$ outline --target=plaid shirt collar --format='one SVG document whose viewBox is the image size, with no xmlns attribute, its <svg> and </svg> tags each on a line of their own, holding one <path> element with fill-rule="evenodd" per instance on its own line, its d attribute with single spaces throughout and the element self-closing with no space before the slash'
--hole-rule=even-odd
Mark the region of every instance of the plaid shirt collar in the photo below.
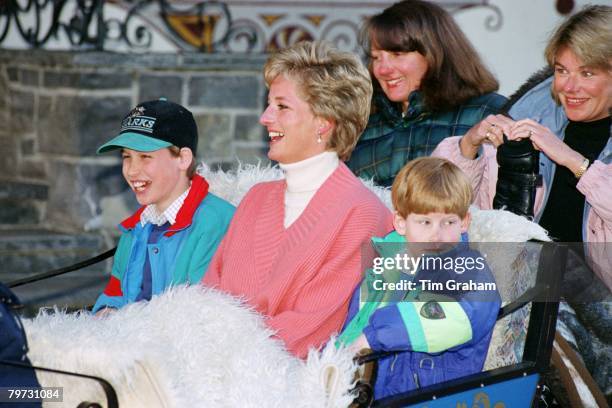
<svg viewBox="0 0 612 408">
<path fill-rule="evenodd" d="M 384 118 L 395 126 L 399 125 L 406 120 L 411 120 L 416 118 L 425 112 L 425 108 L 422 95 L 419 91 L 414 91 L 409 95 L 408 100 L 409 105 L 405 113 L 401 111 L 401 104 L 390 101 L 382 92 L 377 94 L 374 99 L 374 102 Z"/>
<path fill-rule="evenodd" d="M 140 220 L 142 227 L 148 222 L 158 226 L 165 224 L 167 222 L 172 226 L 176 221 L 176 217 L 186 198 L 191 188 L 190 187 L 176 199 L 173 203 L 169 205 L 167 209 L 160 214 L 157 211 L 156 205 L 154 204 L 147 205 L 141 215 Z"/>
</svg>

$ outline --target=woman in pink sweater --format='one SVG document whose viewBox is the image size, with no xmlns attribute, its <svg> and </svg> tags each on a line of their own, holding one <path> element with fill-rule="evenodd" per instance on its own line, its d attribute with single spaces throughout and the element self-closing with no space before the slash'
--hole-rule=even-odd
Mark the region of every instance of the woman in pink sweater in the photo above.
<svg viewBox="0 0 612 408">
<path fill-rule="evenodd" d="M 367 122 L 372 88 L 367 70 L 353 54 L 338 51 L 326 43 L 301 42 L 270 57 L 264 69 L 264 78 L 269 89 L 268 104 L 259 121 L 267 129 L 270 140 L 268 158 L 278 162 L 285 173 L 285 179 L 256 185 L 244 197 L 220 246 L 203 280 L 204 284 L 243 298 L 259 312 L 267 316 L 267 323 L 285 343 L 290 352 L 303 358 L 311 347 L 319 348 L 331 335 L 339 330 L 346 316 L 351 293 L 360 280 L 362 265 L 369 252 L 367 242 L 371 236 L 388 233 L 392 227 L 391 213 L 378 198 L 365 187 L 342 162 L 348 159 Z"/>
</svg>

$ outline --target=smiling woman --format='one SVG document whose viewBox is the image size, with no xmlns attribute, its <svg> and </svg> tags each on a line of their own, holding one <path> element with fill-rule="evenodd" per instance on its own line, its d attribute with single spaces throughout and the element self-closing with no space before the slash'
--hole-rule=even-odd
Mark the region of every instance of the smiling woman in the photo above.
<svg viewBox="0 0 612 408">
<path fill-rule="evenodd" d="M 323 136 L 330 133 L 332 122 L 323 118 L 315 118 L 308 104 L 299 97 L 297 86 L 293 81 L 279 74 L 270 84 L 269 101 L 268 106 L 260 118 L 261 124 L 267 128 L 270 139 L 270 148 L 267 156 L 272 160 L 285 164 L 294 163 L 322 153 L 326 150 L 326 146 L 323 142 Z M 317 135 L 316 139 L 313 135 Z"/>
<path fill-rule="evenodd" d="M 260 119 L 270 138 L 269 158 L 278 162 L 285 175 L 283 180 L 259 184 L 253 187 L 242 200 L 228 231 L 203 280 L 204 284 L 243 298 L 259 312 L 267 316 L 267 323 L 285 343 L 288 350 L 299 357 L 306 357 L 309 348 L 318 348 L 340 329 L 347 313 L 351 293 L 361 278 L 362 246 L 371 236 L 387 233 L 392 227 L 390 211 L 341 162 L 347 159 L 366 123 L 372 89 L 367 70 L 353 54 L 341 52 L 323 42 L 302 42 L 271 56 L 264 69 L 264 77 L 269 89 L 268 105 Z"/>
<path fill-rule="evenodd" d="M 391 6 L 367 21 L 362 33 L 362 42 L 364 50 L 369 57 L 369 65 L 374 87 L 372 109 L 367 128 L 361 136 L 348 165 L 355 174 L 363 178 L 371 178 L 379 185 L 390 186 L 400 169 L 410 160 L 429 155 L 440 141 L 450 136 L 461 135 L 489 114 L 497 113 L 506 101 L 504 97 L 494 92 L 499 88 L 497 81 L 484 65 L 468 40 L 450 15 L 439 6 L 432 2 L 417 0 L 405 0 Z"/>
<path fill-rule="evenodd" d="M 601 57 L 606 51 L 602 48 L 600 56 L 580 56 L 580 51 L 572 49 L 570 44 L 565 44 L 559 38 L 557 43 L 552 42 L 547 49 L 547 57 L 549 64 L 554 66 L 555 73 L 552 88 L 554 100 L 562 105 L 569 120 L 576 122 L 591 122 L 605 118 L 610 115 L 609 111 L 612 106 L 612 85 L 611 76 L 612 62 Z M 601 41 L 597 41 L 585 46 L 596 48 Z M 610 54 L 609 48 L 606 54 Z M 609 43 L 608 47 L 612 47 Z"/>
<path fill-rule="evenodd" d="M 600 5 L 586 7 L 559 26 L 551 38 L 545 52 L 550 68 L 554 69 L 554 74 L 531 87 L 510 109 L 511 118 L 499 115 L 488 117 L 469 131 L 459 142 L 458 138 L 451 138 L 441 143 L 433 154 L 449 158 L 469 174 L 475 187 L 476 204 L 483 208 L 490 208 L 493 199 L 498 171 L 495 147 L 502 143 L 504 135 L 509 140 L 529 139 L 535 148 L 540 151 L 539 168 L 543 183 L 535 192 L 535 221 L 545 228 L 555 240 L 566 242 L 612 243 L 612 146 L 610 113 L 612 109 L 612 7 Z M 597 256 L 596 246 L 591 246 L 589 253 L 591 264 L 604 282 L 612 290 L 612 254 Z"/>
<path fill-rule="evenodd" d="M 428 64 L 426 59 L 418 51 L 404 52 L 392 52 L 379 49 L 377 45 L 373 43 L 371 53 L 371 63 L 372 71 L 381 88 L 389 100 L 393 102 L 400 103 L 404 112 L 409 106 L 409 95 L 414 91 L 418 90 L 422 80 L 428 69 Z"/>
</svg>

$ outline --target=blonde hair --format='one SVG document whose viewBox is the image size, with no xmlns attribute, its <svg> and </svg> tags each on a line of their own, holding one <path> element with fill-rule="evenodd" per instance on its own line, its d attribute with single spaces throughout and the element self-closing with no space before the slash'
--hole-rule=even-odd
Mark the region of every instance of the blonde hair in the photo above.
<svg viewBox="0 0 612 408">
<path fill-rule="evenodd" d="M 550 67 L 555 67 L 556 58 L 560 51 L 567 48 L 586 66 L 610 71 L 612 67 L 612 7 L 601 5 L 593 5 L 585 7 L 580 11 L 569 18 L 558 27 L 551 37 L 545 50 L 545 57 Z M 559 103 L 558 96 L 552 87 L 551 91 L 556 102 Z"/>
<path fill-rule="evenodd" d="M 410 213 L 425 214 L 432 212 L 437 212 L 449 214 L 456 214 L 462 218 L 466 216 L 472 200 L 472 187 L 466 175 L 454 164 L 446 159 L 430 157 L 423 157 L 411 161 L 405 165 L 397 175 L 392 186 L 392 200 L 394 208 L 401 217 L 407 217 Z"/>
<path fill-rule="evenodd" d="M 340 51 L 327 42 L 300 42 L 271 56 L 264 68 L 264 77 L 267 88 L 280 74 L 295 82 L 303 99 L 310 107 L 314 115 L 332 121 L 335 126 L 327 145 L 328 149 L 336 151 L 341 160 L 348 160 L 357 142 L 359 136 L 366 127 L 369 115 L 372 87 L 368 71 L 354 54 Z"/>
</svg>

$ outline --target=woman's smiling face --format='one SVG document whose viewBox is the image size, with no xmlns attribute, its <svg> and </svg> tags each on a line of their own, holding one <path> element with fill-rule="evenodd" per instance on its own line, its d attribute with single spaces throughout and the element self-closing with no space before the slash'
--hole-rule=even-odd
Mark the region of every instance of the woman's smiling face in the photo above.
<svg viewBox="0 0 612 408">
<path fill-rule="evenodd" d="M 555 59 L 554 90 L 570 120 L 580 122 L 588 122 L 598 120 L 607 117 L 612 106 L 612 76 L 610 72 L 604 69 L 584 66 L 581 60 L 568 48 L 563 48 L 558 53 Z"/>
<path fill-rule="evenodd" d="M 428 63 L 424 56 L 415 51 L 409 52 L 400 52 L 380 50 L 373 46 L 371 50 L 371 61 L 373 74 L 377 80 L 388 99 L 394 102 L 402 103 L 405 109 L 408 103 L 408 98 L 411 93 L 419 88 L 420 84 L 428 69 Z"/>
<path fill-rule="evenodd" d="M 320 130 L 323 124 L 321 120 L 314 115 L 309 105 L 301 96 L 297 84 L 283 75 L 279 75 L 270 84 L 268 100 L 268 105 L 260 117 L 260 123 L 268 129 L 269 145 L 268 158 L 283 164 L 294 163 L 312 157 L 325 151 L 326 147 L 325 141 L 318 142 Z"/>
</svg>

